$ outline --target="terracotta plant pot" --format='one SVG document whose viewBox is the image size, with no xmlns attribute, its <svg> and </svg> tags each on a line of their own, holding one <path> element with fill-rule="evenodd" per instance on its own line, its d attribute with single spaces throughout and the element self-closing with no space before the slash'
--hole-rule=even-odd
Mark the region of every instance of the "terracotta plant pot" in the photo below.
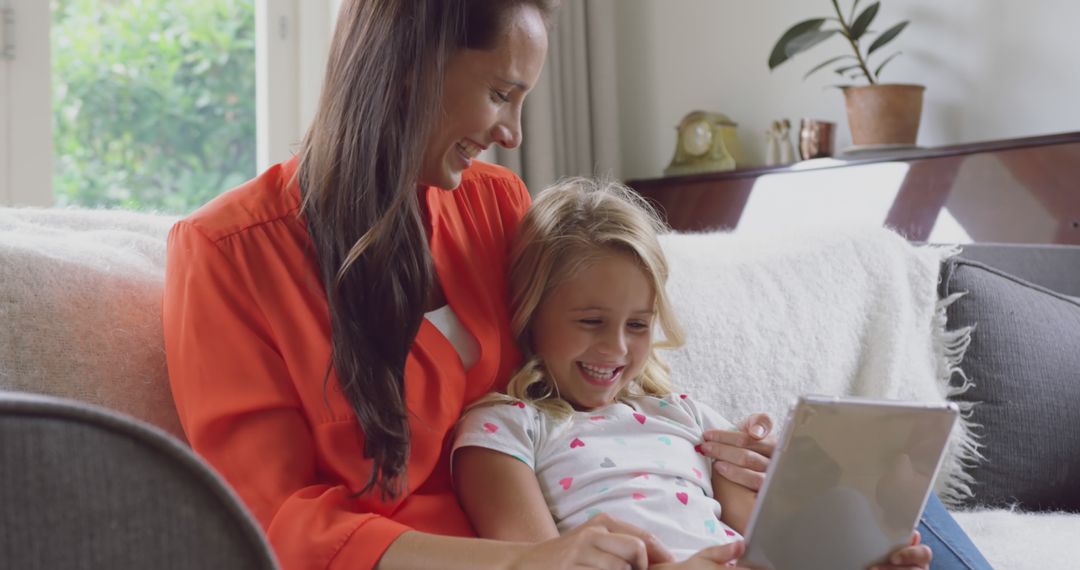
<svg viewBox="0 0 1080 570">
<path fill-rule="evenodd" d="M 873 85 L 844 87 L 844 91 L 848 119 L 853 145 L 912 144 L 916 142 L 923 102 L 924 86 L 911 84 L 877 84 Z"/>
</svg>

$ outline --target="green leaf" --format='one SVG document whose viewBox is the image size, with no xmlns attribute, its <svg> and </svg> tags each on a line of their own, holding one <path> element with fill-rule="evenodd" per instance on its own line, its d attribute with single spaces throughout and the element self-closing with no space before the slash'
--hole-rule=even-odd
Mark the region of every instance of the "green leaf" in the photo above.
<svg viewBox="0 0 1080 570">
<path fill-rule="evenodd" d="M 858 65 L 850 65 L 852 66 L 847 66 L 835 69 L 834 72 L 839 75 L 843 75 L 848 72 L 852 70 L 858 69 L 861 67 Z"/>
<path fill-rule="evenodd" d="M 897 56 L 903 52 L 896 52 L 887 58 L 878 66 L 874 72 L 875 77 L 879 78 L 882 70 L 885 66 L 887 64 L 891 61 Z"/>
<path fill-rule="evenodd" d="M 800 51 L 793 51 L 790 46 L 796 40 L 804 35 L 811 34 L 818 32 L 825 21 L 824 17 L 804 21 L 794 25 L 786 31 L 776 43 L 769 57 L 769 69 L 773 69 Z"/>
<path fill-rule="evenodd" d="M 830 59 L 816 66 L 804 75 L 803 80 L 807 79 L 810 75 L 818 71 L 831 64 L 844 59 L 856 59 L 851 55 L 842 55 Z"/>
<path fill-rule="evenodd" d="M 880 2 L 875 2 L 866 8 L 858 17 L 852 25 L 850 29 L 850 37 L 853 41 L 857 41 L 866 31 L 877 14 L 880 8 Z"/>
<path fill-rule="evenodd" d="M 868 56 L 891 41 L 908 25 L 909 21 L 903 21 L 882 33 L 870 46 L 867 53 Z"/>
<path fill-rule="evenodd" d="M 828 39 L 841 31 L 835 28 L 830 30 L 821 30 L 808 33 L 796 38 L 788 45 L 789 57 L 793 56 L 807 50 L 811 47 Z"/>
<path fill-rule="evenodd" d="M 848 19 L 850 20 L 854 19 L 856 10 L 859 4 L 860 0 L 854 0 L 852 4 Z"/>
</svg>

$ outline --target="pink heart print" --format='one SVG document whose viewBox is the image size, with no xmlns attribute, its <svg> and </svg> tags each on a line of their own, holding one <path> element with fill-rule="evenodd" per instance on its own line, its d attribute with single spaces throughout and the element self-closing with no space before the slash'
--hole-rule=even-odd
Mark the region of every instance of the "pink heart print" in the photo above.
<svg viewBox="0 0 1080 570">
<path fill-rule="evenodd" d="M 525 408 L 525 404 L 523 402 L 519 401 L 515 401 L 510 404 L 523 409 Z"/>
<path fill-rule="evenodd" d="M 688 501 L 688 494 L 684 492 L 677 492 L 676 497 L 683 505 L 687 505 Z"/>
<path fill-rule="evenodd" d="M 700 479 L 702 478 L 702 473 L 696 468 L 691 468 L 692 471 L 697 478 Z"/>
<path fill-rule="evenodd" d="M 632 494 L 632 498 L 635 500 L 642 500 L 646 498 L 645 494 L 640 492 L 636 492 Z"/>
<path fill-rule="evenodd" d="M 484 430 L 489 433 L 494 433 L 498 431 L 498 426 L 494 424 L 486 421 L 483 425 Z"/>
<path fill-rule="evenodd" d="M 558 481 L 564 490 L 568 490 L 571 486 L 573 482 L 573 477 L 566 477 Z"/>
<path fill-rule="evenodd" d="M 736 534 L 736 533 L 729 529 L 725 529 L 724 533 L 725 531 L 726 536 L 735 536 Z"/>
<path fill-rule="evenodd" d="M 646 420 L 646 416 L 644 414 L 638 413 L 634 413 L 633 416 L 640 424 L 644 424 Z"/>
<path fill-rule="evenodd" d="M 571 449 L 585 446 L 584 442 L 578 438 L 574 438 L 570 443 L 570 447 Z"/>
</svg>

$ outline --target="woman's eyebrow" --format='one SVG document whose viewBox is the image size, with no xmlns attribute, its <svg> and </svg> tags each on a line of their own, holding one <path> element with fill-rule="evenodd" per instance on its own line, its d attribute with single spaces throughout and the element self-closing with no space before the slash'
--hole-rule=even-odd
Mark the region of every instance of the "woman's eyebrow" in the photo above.
<svg viewBox="0 0 1080 570">
<path fill-rule="evenodd" d="M 528 91 L 529 87 L 525 83 L 518 81 L 508 79 L 500 76 L 496 76 L 495 79 L 500 82 L 514 87 L 523 91 Z"/>
</svg>

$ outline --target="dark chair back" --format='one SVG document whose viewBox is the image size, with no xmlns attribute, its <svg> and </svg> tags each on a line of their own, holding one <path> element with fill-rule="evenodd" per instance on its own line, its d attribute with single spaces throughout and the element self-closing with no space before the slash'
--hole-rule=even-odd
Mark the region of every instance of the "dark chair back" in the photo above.
<svg viewBox="0 0 1080 570">
<path fill-rule="evenodd" d="M 226 483 L 188 448 L 157 428 L 106 409 L 71 400 L 14 392 L 0 393 L 0 566 L 25 570 L 158 570 L 185 569 L 258 570 L 278 568 L 263 532 Z"/>
</svg>

